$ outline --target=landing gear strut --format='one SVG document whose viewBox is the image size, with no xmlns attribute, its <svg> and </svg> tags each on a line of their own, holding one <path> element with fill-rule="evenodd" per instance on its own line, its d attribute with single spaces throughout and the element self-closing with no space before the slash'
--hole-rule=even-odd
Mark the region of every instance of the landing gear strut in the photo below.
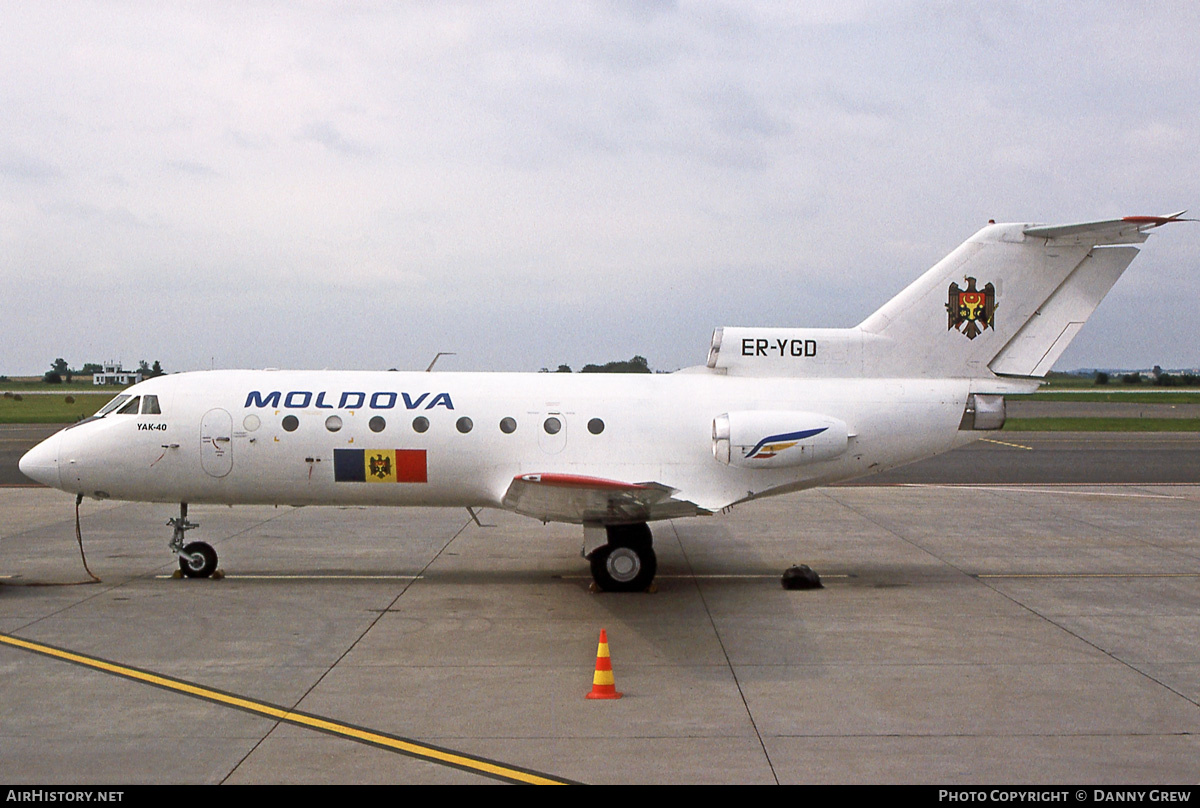
<svg viewBox="0 0 1200 808">
<path fill-rule="evenodd" d="M 184 577 L 197 578 L 208 578 L 217 570 L 218 559 L 215 551 L 208 543 L 200 542 L 183 543 L 186 531 L 199 527 L 198 523 L 187 520 L 187 503 L 180 503 L 180 517 L 170 519 L 166 525 L 173 527 L 173 533 L 169 545 L 170 550 L 178 556 L 180 569 Z"/>
<path fill-rule="evenodd" d="M 646 523 L 638 523 L 630 525 L 610 525 L 606 527 L 607 543 L 596 548 L 588 556 L 594 581 L 600 590 L 612 592 L 644 592 L 652 583 L 657 570 L 657 560 L 652 545 L 652 534 Z"/>
</svg>

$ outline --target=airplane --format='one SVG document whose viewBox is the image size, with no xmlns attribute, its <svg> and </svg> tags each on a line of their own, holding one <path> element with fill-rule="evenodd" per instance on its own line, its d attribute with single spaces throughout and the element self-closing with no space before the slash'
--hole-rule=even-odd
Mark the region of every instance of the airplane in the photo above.
<svg viewBox="0 0 1200 808">
<path fill-rule="evenodd" d="M 127 388 L 92 416 L 45 439 L 20 459 L 20 471 L 44 485 L 93 498 L 181 504 L 169 544 L 185 577 L 209 577 L 217 568 L 217 554 L 207 542 L 186 542 L 188 503 L 307 505 L 443 506 L 469 509 L 500 508 L 540 520 L 580 524 L 593 579 L 603 591 L 645 591 L 658 570 L 649 522 L 718 513 L 739 503 L 871 474 L 958 448 L 1004 426 L 1006 395 L 1032 393 L 1136 254 L 1153 229 L 1182 219 L 1184 212 L 1063 225 L 990 223 L 854 328 L 715 328 L 705 364 L 668 374 L 467 373 L 274 370 L 212 370 L 155 377 Z"/>
</svg>

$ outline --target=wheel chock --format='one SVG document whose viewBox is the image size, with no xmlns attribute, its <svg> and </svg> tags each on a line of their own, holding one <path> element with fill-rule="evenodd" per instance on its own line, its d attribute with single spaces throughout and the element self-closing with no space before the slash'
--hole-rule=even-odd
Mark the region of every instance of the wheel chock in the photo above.
<svg viewBox="0 0 1200 808">
<path fill-rule="evenodd" d="M 799 565 L 788 568 L 782 575 L 781 582 L 784 589 L 791 590 L 802 590 L 823 588 L 819 575 L 807 565 Z"/>
</svg>

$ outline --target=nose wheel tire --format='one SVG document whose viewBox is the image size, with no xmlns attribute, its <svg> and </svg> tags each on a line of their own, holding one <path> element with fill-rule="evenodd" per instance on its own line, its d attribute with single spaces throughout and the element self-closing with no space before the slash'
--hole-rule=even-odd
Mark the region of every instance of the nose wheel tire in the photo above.
<svg viewBox="0 0 1200 808">
<path fill-rule="evenodd" d="M 208 578 L 216 571 L 218 561 L 216 552 L 211 546 L 203 542 L 193 542 L 185 545 L 179 557 L 180 570 L 185 577 L 194 578 Z"/>
<path fill-rule="evenodd" d="M 601 590 L 612 592 L 636 592 L 645 591 L 653 581 L 657 570 L 656 554 L 651 546 L 615 546 L 610 544 L 602 546 L 593 552 L 589 558 L 594 581 Z"/>
</svg>

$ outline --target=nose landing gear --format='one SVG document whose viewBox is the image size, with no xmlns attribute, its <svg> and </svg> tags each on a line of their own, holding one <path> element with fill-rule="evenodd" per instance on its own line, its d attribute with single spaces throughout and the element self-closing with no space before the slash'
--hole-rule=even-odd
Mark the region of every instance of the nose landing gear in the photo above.
<svg viewBox="0 0 1200 808">
<path fill-rule="evenodd" d="M 186 531 L 199 527 L 198 523 L 187 520 L 187 503 L 180 503 L 180 517 L 170 519 L 166 525 L 173 527 L 173 533 L 168 548 L 178 556 L 180 569 L 183 576 L 191 578 L 208 578 L 217 570 L 218 558 L 214 549 L 206 542 L 192 542 L 185 544 L 184 540 Z"/>
</svg>

